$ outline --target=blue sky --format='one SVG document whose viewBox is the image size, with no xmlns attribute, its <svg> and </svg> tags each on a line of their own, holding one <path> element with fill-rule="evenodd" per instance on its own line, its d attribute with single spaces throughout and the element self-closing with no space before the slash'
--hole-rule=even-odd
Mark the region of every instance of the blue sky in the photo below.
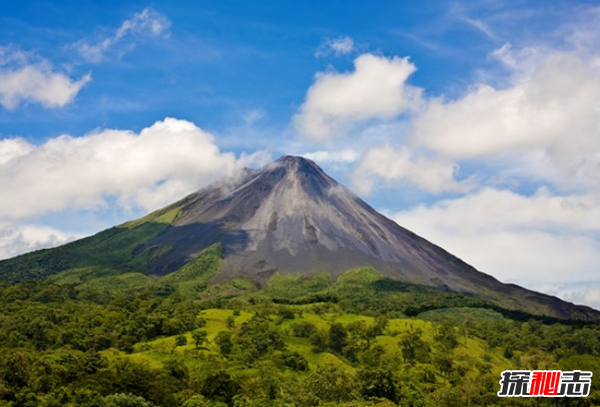
<svg viewBox="0 0 600 407">
<path fill-rule="evenodd" d="M 302 154 L 316 160 L 323 168 L 385 214 L 495 277 L 600 308 L 600 178 L 600 55 L 598 49 L 600 11 L 596 1 L 481 1 L 362 2 L 220 1 L 141 2 L 25 1 L 0 6 L 0 258 L 52 246 L 137 217 L 246 166 L 259 166 L 283 154 Z"/>
</svg>

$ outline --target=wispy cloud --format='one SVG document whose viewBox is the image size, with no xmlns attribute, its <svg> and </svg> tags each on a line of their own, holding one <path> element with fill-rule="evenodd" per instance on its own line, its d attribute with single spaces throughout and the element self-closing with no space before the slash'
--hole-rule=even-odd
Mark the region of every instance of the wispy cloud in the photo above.
<svg viewBox="0 0 600 407">
<path fill-rule="evenodd" d="M 448 11 L 446 18 L 460 22 L 465 24 L 485 35 L 485 36 L 493 41 L 497 42 L 503 40 L 496 33 L 489 23 L 485 21 L 481 17 L 472 17 L 468 7 L 464 5 L 460 5 L 454 4 Z"/>
<path fill-rule="evenodd" d="M 446 46 L 441 44 L 441 42 L 432 41 L 425 38 L 426 37 L 416 33 L 415 34 L 415 30 L 408 31 L 406 30 L 395 29 L 390 31 L 391 33 L 400 37 L 403 37 L 408 39 L 422 47 L 434 52 L 446 54 L 454 52 Z"/>
<path fill-rule="evenodd" d="M 155 38 L 168 36 L 171 23 L 167 17 L 150 8 L 146 8 L 140 12 L 137 13 L 130 19 L 124 21 L 111 35 L 98 38 L 95 40 L 82 40 L 74 44 L 75 48 L 79 53 L 87 62 L 96 63 L 100 62 L 105 58 L 108 53 L 117 49 L 119 54 L 122 55 L 131 49 L 137 40 L 143 37 L 148 37 Z"/>
<path fill-rule="evenodd" d="M 332 54 L 336 56 L 346 55 L 352 53 L 355 48 L 355 44 L 352 38 L 345 36 L 347 37 L 330 38 L 326 38 L 322 39 L 322 41 L 315 54 L 316 57 L 324 57 Z"/>
<path fill-rule="evenodd" d="M 471 18 L 464 16 L 460 19 L 474 28 L 478 30 L 492 40 L 496 41 L 500 40 L 499 36 L 495 34 L 491 27 L 480 19 L 475 18 Z"/>
<path fill-rule="evenodd" d="M 91 79 L 91 75 L 87 74 L 78 79 L 73 79 L 66 73 L 56 71 L 49 61 L 33 54 L 14 49 L 0 48 L 0 103 L 5 109 L 13 110 L 23 103 L 37 103 L 48 108 L 61 108 L 73 101 L 77 94 Z"/>
</svg>

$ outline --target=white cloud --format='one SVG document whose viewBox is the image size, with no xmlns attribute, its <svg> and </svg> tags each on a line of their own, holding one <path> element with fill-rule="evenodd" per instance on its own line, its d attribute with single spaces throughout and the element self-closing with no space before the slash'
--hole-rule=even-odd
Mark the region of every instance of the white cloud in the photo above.
<svg viewBox="0 0 600 407">
<path fill-rule="evenodd" d="M 354 60 L 354 71 L 345 73 L 331 72 L 324 72 L 316 75 L 315 82 L 309 89 L 304 103 L 294 118 L 294 124 L 300 133 L 314 140 L 322 141 L 348 129 L 355 124 L 372 119 L 391 119 L 414 108 L 420 102 L 420 90 L 405 83 L 416 68 L 407 58 L 388 58 L 371 54 L 363 54 Z"/>
<path fill-rule="evenodd" d="M 517 282 L 530 288 L 543 289 L 544 285 L 568 285 L 575 282 L 596 281 L 600 287 L 598 273 L 600 266 L 600 195 L 578 195 L 556 196 L 542 188 L 533 196 L 524 196 L 511 191 L 486 188 L 480 191 L 457 199 L 445 200 L 429 205 L 422 205 L 415 208 L 389 215 L 399 224 L 432 241 L 471 264 L 480 270 L 491 274 L 505 282 Z"/>
<path fill-rule="evenodd" d="M 431 100 L 424 112 L 416 119 L 414 130 L 414 142 L 445 157 L 458 160 L 481 160 L 487 158 L 506 161 L 508 165 L 525 156 L 541 156 L 546 163 L 546 174 L 553 172 L 559 177 L 551 181 L 565 186 L 600 187 L 598 172 L 600 161 L 600 139 L 597 135 L 600 131 L 600 68 L 590 63 L 588 58 L 566 52 L 551 52 L 541 55 L 539 50 L 523 50 L 512 53 L 509 48 L 503 47 L 494 54 L 513 70 L 513 82 L 507 88 L 497 88 L 486 84 L 475 85 L 463 98 L 448 101 L 441 99 Z"/>
<path fill-rule="evenodd" d="M 306 158 L 317 162 L 318 163 L 348 164 L 357 161 L 360 156 L 356 151 L 349 149 L 334 151 L 330 151 L 322 150 L 304 153 L 299 155 Z"/>
<path fill-rule="evenodd" d="M 545 284 L 540 287 L 540 291 L 553 295 L 576 304 L 584 304 L 594 308 L 600 311 L 600 285 L 599 282 L 588 284 L 557 285 Z"/>
<path fill-rule="evenodd" d="M 4 165 L 11 160 L 27 154 L 31 152 L 34 147 L 29 143 L 25 139 L 16 137 L 18 138 L 2 139 L 0 141 L 0 165 Z"/>
<path fill-rule="evenodd" d="M 45 226 L 33 225 L 23 225 L 19 226 L 11 225 L 2 225 L 0 228 L 0 259 L 10 258 L 20 254 L 36 250 L 53 247 L 63 244 L 81 237 L 81 235 L 65 233 L 56 229 Z"/>
<path fill-rule="evenodd" d="M 20 139 L 0 140 L 0 157 L 9 157 L 0 163 L 0 184 L 6 193 L 0 194 L 0 220 L 23 219 L 55 211 L 96 208 L 106 206 L 106 197 L 113 197 L 121 207 L 152 210 L 174 201 L 223 176 L 231 176 L 242 167 L 260 159 L 260 155 L 244 156 L 237 160 L 233 153 L 221 152 L 215 144 L 212 136 L 188 121 L 169 118 L 158 122 L 136 134 L 130 131 L 108 130 L 97 131 L 82 137 L 62 136 L 50 139 L 41 145 L 31 145 Z"/>
<path fill-rule="evenodd" d="M 121 46 L 121 53 L 126 52 L 133 44 L 136 39 L 143 36 L 158 37 L 168 35 L 168 31 L 171 23 L 168 18 L 151 8 L 147 8 L 137 13 L 130 19 L 124 21 L 119 28 L 115 30 L 113 34 L 99 39 L 94 42 L 82 41 L 77 42 L 74 46 L 80 54 L 86 61 L 96 63 L 100 62 L 110 50 L 117 46 Z"/>
<path fill-rule="evenodd" d="M 60 108 L 72 102 L 83 86 L 91 80 L 91 75 L 87 74 L 79 79 L 73 79 L 64 73 L 56 72 L 48 61 L 20 51 L 0 49 L 0 103 L 5 109 L 13 110 L 22 103 L 38 103 L 47 108 Z"/>
<path fill-rule="evenodd" d="M 433 193 L 452 192 L 466 192 L 475 186 L 475 180 L 472 178 L 462 181 L 455 180 L 455 176 L 458 171 L 458 166 L 450 162 L 415 154 L 405 146 L 395 149 L 387 144 L 382 147 L 374 147 L 367 150 L 363 155 L 358 166 L 353 173 L 353 185 L 360 194 L 369 194 L 377 181 L 383 179 L 388 186 L 401 183 L 406 183 L 416 186 L 425 191 Z"/>
<path fill-rule="evenodd" d="M 329 38 L 324 38 L 321 43 L 315 54 L 316 57 L 323 57 L 332 54 L 336 56 L 346 55 L 350 53 L 354 50 L 355 46 L 354 42 L 352 38 L 345 36 L 347 37 Z"/>
<path fill-rule="evenodd" d="M 600 310 L 600 286 L 594 286 L 596 287 L 591 287 L 584 290 L 583 293 L 581 302 L 585 303 L 594 308 Z"/>
</svg>

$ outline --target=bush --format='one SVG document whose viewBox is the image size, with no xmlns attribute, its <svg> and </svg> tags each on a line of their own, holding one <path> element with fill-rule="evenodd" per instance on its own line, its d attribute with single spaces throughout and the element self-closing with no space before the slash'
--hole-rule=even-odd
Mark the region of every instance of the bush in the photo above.
<svg viewBox="0 0 600 407">
<path fill-rule="evenodd" d="M 301 338 L 308 338 L 316 331 L 316 327 L 313 323 L 306 321 L 301 321 L 303 322 L 299 322 L 292 325 L 292 329 L 294 336 Z"/>
<path fill-rule="evenodd" d="M 289 367 L 294 370 L 299 371 L 304 371 L 308 370 L 308 361 L 300 354 L 296 352 L 286 352 L 288 351 L 282 353 L 282 359 L 285 366 Z"/>
<path fill-rule="evenodd" d="M 178 335 L 175 342 L 177 347 L 187 345 L 187 339 L 185 335 Z"/>
</svg>

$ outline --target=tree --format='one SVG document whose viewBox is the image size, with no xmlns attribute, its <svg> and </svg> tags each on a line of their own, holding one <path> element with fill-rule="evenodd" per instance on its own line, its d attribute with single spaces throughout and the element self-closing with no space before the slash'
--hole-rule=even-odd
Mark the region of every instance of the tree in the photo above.
<svg viewBox="0 0 600 407">
<path fill-rule="evenodd" d="M 309 399 L 301 404 L 308 405 L 319 405 L 324 402 L 332 402 L 339 403 L 345 401 L 349 401 L 358 398 L 357 392 L 358 388 L 355 377 L 351 373 L 336 365 L 329 364 L 320 367 L 314 372 L 305 377 L 300 390 L 301 396 Z"/>
<path fill-rule="evenodd" d="M 282 308 L 278 310 L 278 315 L 279 315 L 281 319 L 295 319 L 295 313 L 292 309 L 286 308 Z"/>
<path fill-rule="evenodd" d="M 443 352 L 438 352 L 434 358 L 433 362 L 438 368 L 441 374 L 447 378 L 449 377 L 454 367 L 454 361 L 452 357 L 452 354 Z"/>
<path fill-rule="evenodd" d="M 194 341 L 196 348 L 198 348 L 206 341 L 207 341 L 208 332 L 206 330 L 198 329 L 192 332 L 192 337 Z"/>
<path fill-rule="evenodd" d="M 418 328 L 416 330 L 407 332 L 403 335 L 401 340 L 398 344 L 401 348 L 401 350 L 404 361 L 412 366 L 417 362 L 427 362 L 429 358 L 430 349 L 428 344 L 422 338 L 423 331 Z"/>
<path fill-rule="evenodd" d="M 308 362 L 302 355 L 297 352 L 292 352 L 284 351 L 281 356 L 284 365 L 294 370 L 299 371 L 304 371 L 308 370 Z"/>
<path fill-rule="evenodd" d="M 197 328 L 201 328 L 206 326 L 206 320 L 203 318 L 199 316 L 197 318 L 196 316 L 194 323 Z"/>
<path fill-rule="evenodd" d="M 315 328 L 314 332 L 311 334 L 310 339 L 312 345 L 314 346 L 313 351 L 316 353 L 323 352 L 327 350 L 328 342 L 328 333 L 321 329 Z"/>
<path fill-rule="evenodd" d="M 399 385 L 398 392 L 399 404 L 404 407 L 425 407 L 426 405 L 425 395 L 423 391 L 423 382 L 415 379 L 414 375 L 405 371 L 399 379 Z M 431 382 L 435 382 L 435 375 L 431 374 L 434 376 Z"/>
<path fill-rule="evenodd" d="M 439 326 L 437 335 L 434 338 L 435 341 L 443 347 L 443 351 L 450 352 L 454 350 L 459 344 L 457 336 L 454 327 L 448 323 L 444 323 Z"/>
<path fill-rule="evenodd" d="M 185 335 L 181 334 L 177 336 L 175 342 L 176 346 L 183 346 L 187 345 L 187 339 Z"/>
<path fill-rule="evenodd" d="M 251 363 L 273 350 L 284 350 L 286 347 L 282 334 L 279 329 L 273 327 L 268 319 L 258 315 L 250 320 L 242 324 L 239 334 L 233 338 L 233 342 L 243 350 L 245 356 L 244 357 L 248 363 Z"/>
<path fill-rule="evenodd" d="M 223 356 L 227 356 L 233 351 L 233 346 L 232 335 L 230 331 L 220 331 L 215 338 L 215 342 L 219 348 L 220 352 Z"/>
<path fill-rule="evenodd" d="M 398 390 L 394 373 L 389 369 L 383 368 L 371 369 L 373 368 L 369 368 L 358 371 L 358 380 L 363 396 L 370 398 L 384 398 L 394 402 L 398 402 Z"/>
<path fill-rule="evenodd" d="M 302 321 L 292 325 L 292 329 L 294 336 L 301 338 L 308 338 L 315 332 L 316 328 L 316 327 L 313 323 L 306 321 Z"/>
<path fill-rule="evenodd" d="M 382 335 L 387 326 L 389 319 L 386 315 L 380 315 L 375 319 L 375 324 L 372 329 L 373 329 L 373 334 L 374 336 L 378 335 Z"/>
<path fill-rule="evenodd" d="M 202 395 L 208 398 L 226 403 L 230 403 L 237 391 L 239 386 L 237 382 L 226 372 L 222 370 L 209 374 L 203 384 L 201 391 Z"/>
<path fill-rule="evenodd" d="M 351 336 L 351 340 L 357 348 L 366 349 L 370 346 L 370 342 L 372 338 L 370 334 L 371 329 L 369 329 L 364 321 L 358 320 L 359 321 L 354 321 L 348 324 L 347 329 Z"/>
<path fill-rule="evenodd" d="M 340 354 L 342 353 L 344 348 L 347 344 L 348 333 L 344 326 L 340 323 L 334 323 L 330 325 L 329 336 L 329 346 L 333 352 Z"/>
</svg>

